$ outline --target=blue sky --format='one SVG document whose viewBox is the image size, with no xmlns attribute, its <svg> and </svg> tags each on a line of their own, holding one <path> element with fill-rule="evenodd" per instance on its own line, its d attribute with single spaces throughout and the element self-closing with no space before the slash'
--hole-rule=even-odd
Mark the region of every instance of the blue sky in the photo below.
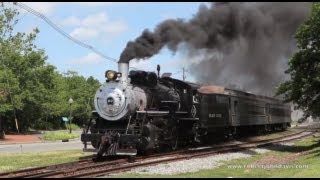
<svg viewBox="0 0 320 180">
<path fill-rule="evenodd" d="M 136 38 L 146 28 L 153 30 L 157 24 L 168 18 L 177 18 L 190 19 L 198 10 L 200 2 L 168 2 L 164 3 L 160 2 L 124 2 L 120 3 L 104 2 L 86 2 L 82 3 L 72 2 L 61 2 L 57 3 L 51 2 L 25 2 L 26 5 L 43 14 L 60 27 L 64 31 L 73 37 L 81 41 L 94 47 L 107 56 L 118 59 L 127 42 Z M 48 63 L 54 65 L 61 72 L 65 72 L 68 70 L 76 71 L 80 74 L 86 77 L 93 76 L 101 82 L 104 82 L 104 72 L 109 69 L 117 70 L 117 64 L 111 61 L 104 59 L 90 50 L 82 47 L 66 38 L 55 30 L 44 21 L 38 17 L 15 6 L 20 12 L 19 17 L 20 21 L 15 30 L 22 32 L 29 32 L 37 26 L 40 31 L 36 41 L 38 47 L 44 49 L 48 57 Z M 174 54 L 164 48 L 159 54 L 147 60 L 131 62 L 130 66 L 149 71 L 156 71 L 156 65 L 159 64 L 162 66 L 161 72 L 173 72 L 173 77 L 182 79 L 183 58 L 187 58 L 180 53 Z M 186 81 L 194 81 L 192 75 L 188 72 Z"/>
</svg>

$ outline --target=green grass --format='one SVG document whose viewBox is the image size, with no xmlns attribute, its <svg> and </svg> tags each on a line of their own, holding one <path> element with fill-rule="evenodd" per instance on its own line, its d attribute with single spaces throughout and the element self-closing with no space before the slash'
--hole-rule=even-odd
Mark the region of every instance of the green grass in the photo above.
<svg viewBox="0 0 320 180">
<path fill-rule="evenodd" d="M 264 178 L 283 177 L 287 178 L 290 177 L 298 178 L 303 177 L 320 177 L 320 133 L 316 137 L 312 137 L 301 140 L 296 143 L 292 146 L 283 146 L 282 150 L 272 150 L 267 153 L 254 155 L 249 158 L 245 158 L 228 161 L 224 162 L 224 164 L 216 168 L 207 170 L 203 170 L 193 173 L 187 173 L 169 176 L 170 175 L 153 175 L 131 174 L 124 174 L 111 177 L 132 178 L 152 178 L 156 177 L 165 178 L 179 178 L 186 177 L 193 178 L 198 177 L 202 178 L 207 177 L 220 177 L 224 178 L 229 177 L 235 177 L 242 178 L 246 177 L 253 178 L 266 177 Z M 294 160 L 283 164 L 288 165 L 292 165 L 280 168 L 249 168 L 244 166 L 249 165 L 267 156 L 272 156 L 276 158 L 279 158 L 298 153 L 302 152 L 306 153 L 298 157 Z M 296 165 L 300 165 L 300 167 L 296 167 Z M 236 166 L 241 168 L 233 168 Z"/>
<path fill-rule="evenodd" d="M 270 139 L 277 138 L 289 135 L 294 133 L 297 132 L 302 131 L 300 130 L 289 128 L 285 131 L 280 131 L 267 134 L 262 135 L 258 135 L 251 137 L 246 138 L 247 140 L 254 141 L 266 140 Z"/>
<path fill-rule="evenodd" d="M 69 162 L 78 160 L 80 156 L 81 157 L 85 154 L 80 150 L 65 150 L 63 151 L 46 152 L 32 153 L 20 153 L 16 154 L 10 153 L 1 153 L 0 156 L 0 172 L 12 171 L 15 170 L 22 169 L 30 167 L 36 167 L 54 164 Z"/>
<path fill-rule="evenodd" d="M 51 132 L 44 134 L 45 135 L 41 138 L 44 140 L 53 141 L 57 140 L 70 139 L 78 138 L 80 135 L 75 133 L 71 133 L 71 135 L 68 130 L 68 132 L 64 131 L 59 131 L 57 132 Z"/>
<path fill-rule="evenodd" d="M 81 128 L 77 125 L 72 123 L 71 125 L 71 129 L 74 130 L 78 130 Z M 70 129 L 70 124 L 68 123 L 65 124 L 66 129 L 70 130 L 68 129 Z"/>
<path fill-rule="evenodd" d="M 52 124 L 39 125 L 36 128 L 28 127 L 27 131 L 41 131 L 46 130 L 44 131 L 53 130 L 69 130 L 70 128 L 70 124 L 67 122 L 65 122 L 62 126 L 58 128 L 54 128 Z M 81 128 L 76 124 L 72 123 L 71 125 L 71 129 L 74 130 L 80 130 Z"/>
</svg>

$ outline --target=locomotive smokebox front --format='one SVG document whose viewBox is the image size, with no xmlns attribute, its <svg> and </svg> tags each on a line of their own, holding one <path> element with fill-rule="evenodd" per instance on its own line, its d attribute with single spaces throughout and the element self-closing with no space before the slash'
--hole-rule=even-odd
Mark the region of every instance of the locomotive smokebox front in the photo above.
<svg viewBox="0 0 320 180">
<path fill-rule="evenodd" d="M 112 71 L 107 71 L 106 74 L 108 78 L 104 84 L 97 90 L 95 97 L 95 108 L 98 114 L 104 119 L 108 121 L 115 121 L 123 119 L 128 119 L 130 115 L 131 115 L 141 106 L 146 106 L 147 100 L 147 96 L 144 90 L 137 86 L 133 87 L 128 76 L 129 67 L 129 63 L 118 63 L 118 72 Z M 108 75 L 109 72 L 113 73 L 115 74 Z"/>
</svg>

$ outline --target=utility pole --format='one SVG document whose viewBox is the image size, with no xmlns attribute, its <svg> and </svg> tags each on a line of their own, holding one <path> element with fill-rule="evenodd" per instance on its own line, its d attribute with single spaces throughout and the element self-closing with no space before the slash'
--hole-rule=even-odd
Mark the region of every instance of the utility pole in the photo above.
<svg viewBox="0 0 320 180">
<path fill-rule="evenodd" d="M 185 74 L 185 68 L 183 66 L 183 80 L 184 82 L 186 77 Z"/>
</svg>

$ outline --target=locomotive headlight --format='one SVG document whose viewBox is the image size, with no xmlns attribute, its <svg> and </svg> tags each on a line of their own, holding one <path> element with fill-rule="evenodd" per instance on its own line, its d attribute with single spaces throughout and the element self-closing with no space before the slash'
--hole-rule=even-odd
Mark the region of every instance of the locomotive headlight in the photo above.
<svg viewBox="0 0 320 180">
<path fill-rule="evenodd" d="M 117 77 L 117 73 L 114 71 L 108 70 L 108 72 L 107 70 L 105 75 L 108 80 L 115 80 Z"/>
</svg>

